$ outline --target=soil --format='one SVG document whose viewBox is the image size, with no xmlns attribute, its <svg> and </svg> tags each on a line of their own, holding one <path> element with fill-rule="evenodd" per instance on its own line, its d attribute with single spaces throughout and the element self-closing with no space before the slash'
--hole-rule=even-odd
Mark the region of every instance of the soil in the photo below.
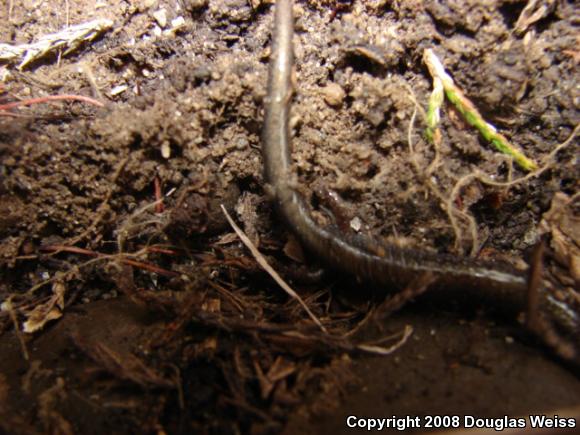
<svg viewBox="0 0 580 435">
<path fill-rule="evenodd" d="M 388 318 L 377 318 L 382 298 L 368 297 L 367 285 L 327 272 L 299 246 L 273 210 L 263 183 L 260 138 L 272 23 L 272 2 L 260 0 L 10 1 L 0 7 L 0 43 L 25 44 L 72 25 L 103 17 L 113 21 L 113 28 L 68 54 L 62 48 L 19 70 L 17 62 L 0 64 L 0 355 L 0 430 L 9 433 L 261 433 L 346 432 L 346 416 L 465 415 L 496 417 L 554 413 L 580 408 L 579 372 L 529 336 L 517 320 L 505 317 L 489 304 L 427 294 Z M 292 110 L 293 150 L 299 189 L 311 200 L 322 225 L 339 218 L 344 228 L 428 250 L 506 261 L 523 268 L 543 233 L 547 241 L 545 268 L 564 299 L 579 301 L 577 144 L 572 137 L 579 122 L 577 7 L 571 1 L 548 2 L 537 20 L 520 21 L 527 1 L 391 1 L 308 0 L 296 2 L 296 93 Z M 494 186 L 475 173 L 497 181 L 516 181 L 526 175 L 476 133 L 448 103 L 441 115 L 442 142 L 435 146 L 424 139 L 425 111 L 433 85 L 422 55 L 426 48 L 433 48 L 454 80 L 488 120 L 543 169 L 510 185 Z M 277 286 L 235 235 L 219 207 L 222 203 L 257 247 L 330 330 L 331 337 L 318 332 L 300 305 Z M 104 103 L 103 109 L 87 103 L 62 101 L 4 110 L 4 102 L 61 94 L 87 95 Z M 414 328 L 411 337 L 387 357 L 362 352 L 358 345 L 386 337 L 385 347 L 396 344 L 407 324 Z"/>
</svg>

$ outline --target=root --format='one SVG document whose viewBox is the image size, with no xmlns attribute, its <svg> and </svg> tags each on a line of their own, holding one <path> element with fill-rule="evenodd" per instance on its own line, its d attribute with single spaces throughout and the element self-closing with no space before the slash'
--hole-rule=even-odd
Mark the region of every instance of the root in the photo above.
<svg viewBox="0 0 580 435">
<path fill-rule="evenodd" d="M 433 143 L 435 157 L 429 164 L 426 169 L 422 168 L 418 160 L 418 153 L 415 151 L 412 136 L 418 108 L 425 117 L 425 113 L 419 105 L 410 89 L 411 94 L 411 98 L 415 105 L 415 107 L 409 124 L 407 141 L 410 154 L 410 159 L 416 174 L 431 193 L 439 199 L 442 208 L 447 215 L 455 236 L 454 248 L 460 253 L 462 249 L 463 231 L 460 225 L 460 219 L 467 223 L 472 242 L 471 255 L 473 256 L 479 251 L 479 245 L 476 221 L 472 215 L 458 208 L 454 204 L 455 200 L 453 196 L 448 196 L 438 188 L 431 178 L 434 173 L 442 164 L 440 148 L 437 143 Z"/>
<path fill-rule="evenodd" d="M 461 252 L 463 239 L 466 225 L 471 241 L 470 255 L 475 256 L 480 249 L 480 245 L 476 220 L 469 212 L 459 209 L 455 204 L 462 190 L 475 181 L 487 186 L 507 188 L 539 176 L 556 165 L 555 156 L 562 150 L 571 144 L 580 130 L 580 125 L 576 126 L 568 138 L 560 144 L 544 158 L 538 168 L 519 178 L 513 179 L 513 167 L 512 160 L 508 159 L 508 170 L 507 181 L 496 181 L 489 175 L 478 169 L 471 173 L 457 179 L 450 174 L 446 174 L 455 182 L 449 193 L 442 191 L 433 180 L 434 173 L 442 167 L 441 153 L 438 141 L 428 142 L 432 145 L 435 156 L 426 168 L 422 167 L 418 159 L 419 154 L 415 149 L 412 137 L 417 113 L 419 111 L 426 120 L 427 115 L 417 101 L 412 90 L 407 88 L 411 99 L 415 106 L 409 125 L 407 139 L 411 163 L 415 172 L 425 186 L 440 202 L 442 208 L 447 215 L 455 237 L 454 247 L 456 251 Z"/>
</svg>

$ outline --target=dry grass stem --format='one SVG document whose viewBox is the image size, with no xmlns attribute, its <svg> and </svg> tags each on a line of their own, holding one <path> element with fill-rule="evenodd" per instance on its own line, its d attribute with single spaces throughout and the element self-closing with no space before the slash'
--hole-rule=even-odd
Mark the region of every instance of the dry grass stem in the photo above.
<svg viewBox="0 0 580 435">
<path fill-rule="evenodd" d="M 97 19 L 92 21 L 69 27 L 59 32 L 42 36 L 38 41 L 28 44 L 13 45 L 0 43 L 0 61 L 10 62 L 14 61 L 21 60 L 17 69 L 21 70 L 28 65 L 50 53 L 55 53 L 62 49 L 67 49 L 63 52 L 66 55 L 75 50 L 82 44 L 93 40 L 113 26 L 113 21 L 106 19 Z"/>
<path fill-rule="evenodd" d="M 264 257 L 250 240 L 237 225 L 233 220 L 223 205 L 221 205 L 222 210 L 226 218 L 240 239 L 249 250 L 258 263 L 276 282 L 289 296 L 297 301 L 304 309 L 308 315 L 319 328 L 325 333 L 327 333 L 326 329 L 302 299 L 281 277 L 268 263 Z"/>
</svg>

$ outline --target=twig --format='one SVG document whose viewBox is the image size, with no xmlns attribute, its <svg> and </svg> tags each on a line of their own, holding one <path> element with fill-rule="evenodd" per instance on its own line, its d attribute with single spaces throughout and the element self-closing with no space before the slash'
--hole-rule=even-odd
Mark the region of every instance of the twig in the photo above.
<svg viewBox="0 0 580 435">
<path fill-rule="evenodd" d="M 181 275 L 176 272 L 161 268 L 153 264 L 130 259 L 128 258 L 121 258 L 121 262 L 125 264 L 129 265 L 161 275 L 169 277 L 176 277 Z"/>
<path fill-rule="evenodd" d="M 229 223 L 243 243 L 250 251 L 258 263 L 278 284 L 287 294 L 298 302 L 304 309 L 308 315 L 323 332 L 327 333 L 327 331 L 320 321 L 309 308 L 302 299 L 280 276 L 268 263 L 256 247 L 237 225 L 230 216 L 223 204 L 222 203 L 221 207 L 224 214 Z"/>
<path fill-rule="evenodd" d="M 156 203 L 155 212 L 159 214 L 164 212 L 164 208 L 163 199 L 162 193 L 161 184 L 159 177 L 156 175 L 154 178 L 155 201 Z"/>
<path fill-rule="evenodd" d="M 102 368 L 112 375 L 120 379 L 126 380 L 145 387 L 176 388 L 176 381 L 166 377 L 159 371 L 145 364 L 146 363 L 130 352 L 118 352 L 103 343 L 87 341 L 85 337 L 81 336 L 80 332 L 73 330 L 70 334 L 74 344 L 84 353 Z"/>
<path fill-rule="evenodd" d="M 38 104 L 46 103 L 52 101 L 79 101 L 91 104 L 100 107 L 104 107 L 104 104 L 99 101 L 92 98 L 80 95 L 70 95 L 67 94 L 63 95 L 52 95 L 43 97 L 33 98 L 23 100 L 19 101 L 0 104 L 0 115 L 7 115 L 3 112 L 13 108 Z"/>
<path fill-rule="evenodd" d="M 25 360 L 29 362 L 29 355 L 26 344 L 23 337 L 19 327 L 18 322 L 15 311 L 10 296 L 0 307 L 2 311 L 6 310 L 8 312 L 11 319 L 13 323 L 15 332 L 21 347 L 22 353 Z"/>
<path fill-rule="evenodd" d="M 370 353 L 383 356 L 389 355 L 391 354 L 405 344 L 408 339 L 413 333 L 413 329 L 410 325 L 406 325 L 402 333 L 401 339 L 397 342 L 390 346 L 385 348 L 385 347 L 374 345 L 361 344 L 356 346 L 358 349 L 364 352 Z"/>
<path fill-rule="evenodd" d="M 240 313 L 244 313 L 244 308 L 248 305 L 243 299 L 236 295 L 231 292 L 224 287 L 208 279 L 207 284 L 214 289 L 223 296 L 228 299 L 228 300 Z"/>
<path fill-rule="evenodd" d="M 397 293 L 378 307 L 375 317 L 378 319 L 384 319 L 393 313 L 401 309 L 406 303 L 427 291 L 432 284 L 436 282 L 436 278 L 431 272 L 426 272 L 417 276 L 401 291 Z"/>
<path fill-rule="evenodd" d="M 518 149 L 509 143 L 506 137 L 500 134 L 493 125 L 487 123 L 474 105 L 455 84 L 452 78 L 445 71 L 443 65 L 431 49 L 424 50 L 424 60 L 432 76 L 440 79 L 447 97 L 462 115 L 469 124 L 477 129 L 485 139 L 492 143 L 499 151 L 510 156 L 524 169 L 528 171 L 537 170 L 537 164 L 528 158 Z"/>
<path fill-rule="evenodd" d="M 401 333 L 401 340 L 389 347 L 384 347 L 373 344 L 355 344 L 341 336 L 313 331 L 309 327 L 298 330 L 294 326 L 277 324 L 266 322 L 257 322 L 235 317 L 225 318 L 206 311 L 199 310 L 191 314 L 195 321 L 229 332 L 238 331 L 254 336 L 256 332 L 261 333 L 261 337 L 270 341 L 298 344 L 303 343 L 323 345 L 333 349 L 348 352 L 362 352 L 385 356 L 390 354 L 405 343 L 413 331 L 411 326 L 407 325 Z M 385 339 L 393 339 L 392 335 Z"/>
<path fill-rule="evenodd" d="M 109 255 L 73 246 L 56 245 L 42 246 L 43 251 L 55 253 L 56 252 L 67 252 L 91 256 L 98 258 L 106 258 L 113 259 L 118 258 L 122 263 L 165 276 L 170 277 L 174 277 L 179 276 L 179 273 L 164 269 L 151 263 L 139 261 L 130 258 L 126 258 L 121 254 Z"/>
</svg>

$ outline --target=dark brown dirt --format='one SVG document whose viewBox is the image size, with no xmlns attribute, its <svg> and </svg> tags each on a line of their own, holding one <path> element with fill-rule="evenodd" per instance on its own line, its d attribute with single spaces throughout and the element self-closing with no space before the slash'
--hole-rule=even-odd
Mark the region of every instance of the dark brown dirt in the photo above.
<svg viewBox="0 0 580 435">
<path fill-rule="evenodd" d="M 382 322 L 370 321 L 347 341 L 321 337 L 298 304 L 288 299 L 241 245 L 219 209 L 223 203 L 276 270 L 286 278 L 336 336 L 352 331 L 380 301 L 366 302 L 364 285 L 320 273 L 316 259 L 305 257 L 272 210 L 263 186 L 260 139 L 272 20 L 272 2 L 239 0 L 44 1 L 13 0 L 0 7 L 0 43 L 19 44 L 96 17 L 113 19 L 114 29 L 70 54 L 51 54 L 20 72 L 14 64 L 0 65 L 0 301 L 0 316 L 0 433 L 198 433 L 345 432 L 345 416 L 440 415 L 518 416 L 580 407 L 580 380 L 574 370 L 526 335 L 517 322 L 495 315 L 492 307 L 427 297 Z M 442 142 L 437 150 L 423 139 L 425 124 L 421 111 L 411 125 L 415 102 L 425 110 L 432 85 L 422 58 L 424 49 L 433 48 L 460 87 L 493 125 L 539 163 L 570 136 L 579 122 L 577 7 L 561 0 L 522 33 L 513 31 L 527 1 L 307 1 L 296 4 L 296 94 L 293 107 L 294 158 L 300 187 L 319 207 L 316 217 L 328 221 L 324 196 L 329 189 L 340 195 L 339 219 L 356 230 L 425 249 L 506 260 L 521 267 L 542 231 L 552 236 L 546 267 L 564 295 L 579 302 L 577 232 L 578 142 L 571 141 L 540 175 L 501 189 L 472 179 L 450 202 L 474 218 L 451 224 L 444 202 L 462 177 L 480 171 L 500 182 L 525 175 L 470 129 L 449 104 L 442 113 Z M 416 330 L 408 343 L 387 358 L 353 352 L 351 346 L 401 331 L 407 323 Z M 103 109 L 86 104 L 58 102 L 2 111 L 2 102 L 58 94 L 86 94 L 107 104 Z M 565 229 L 539 224 L 556 194 L 567 199 Z M 31 334 L 21 332 L 25 321 L 41 321 L 49 313 L 58 318 Z M 184 27 L 163 33 L 177 17 L 184 17 Z M 168 24 L 162 30 L 158 13 L 164 8 Z M 162 208 L 156 202 L 156 183 L 164 196 Z"/>
</svg>

